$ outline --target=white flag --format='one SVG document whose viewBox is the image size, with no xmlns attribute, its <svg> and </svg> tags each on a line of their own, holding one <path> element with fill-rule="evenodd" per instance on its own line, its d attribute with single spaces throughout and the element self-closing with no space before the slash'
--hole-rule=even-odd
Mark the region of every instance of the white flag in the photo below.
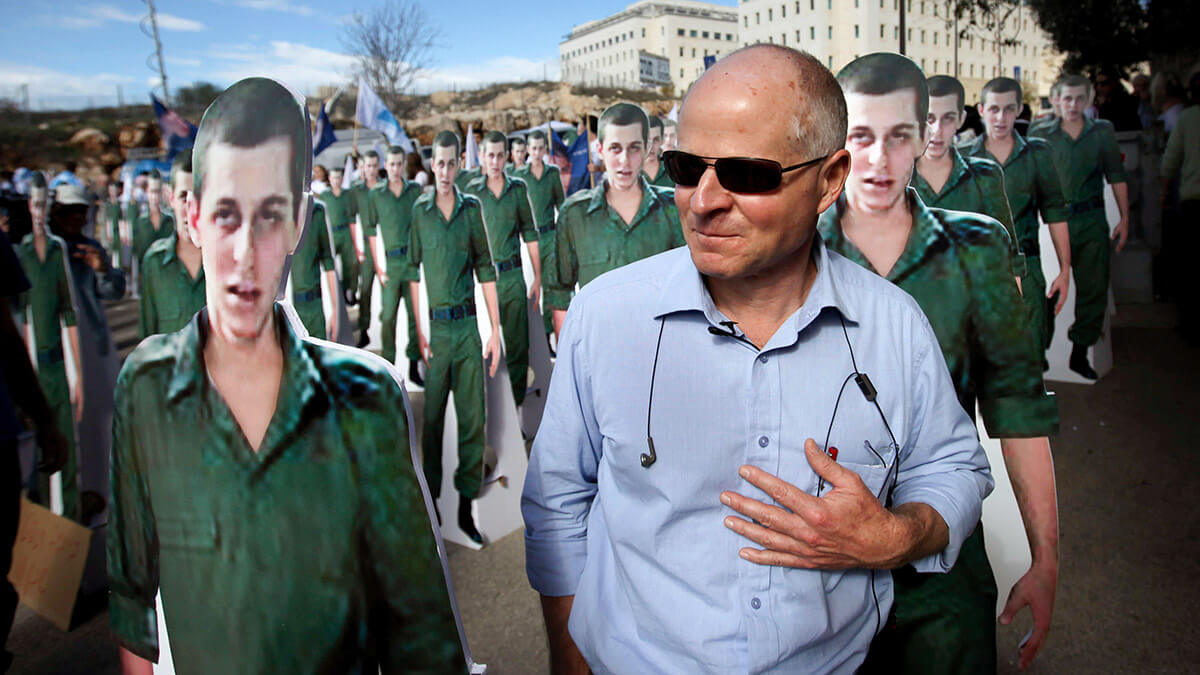
<svg viewBox="0 0 1200 675">
<path fill-rule="evenodd" d="M 473 131 L 473 125 L 469 125 L 467 134 L 465 150 L 466 156 L 463 168 L 465 170 L 473 169 L 479 166 L 478 150 L 478 146 L 475 139 Z"/>
<path fill-rule="evenodd" d="M 387 108 L 379 97 L 367 84 L 361 77 L 358 84 L 358 91 L 356 109 L 356 119 L 360 125 L 383 133 L 388 139 L 391 144 L 400 146 L 407 152 L 414 152 L 413 144 L 401 127 L 397 119 Z"/>
<path fill-rule="evenodd" d="M 349 189 L 354 181 L 356 172 L 354 168 L 353 159 L 351 155 L 347 153 L 345 160 L 345 164 L 342 185 L 343 190 Z"/>
</svg>

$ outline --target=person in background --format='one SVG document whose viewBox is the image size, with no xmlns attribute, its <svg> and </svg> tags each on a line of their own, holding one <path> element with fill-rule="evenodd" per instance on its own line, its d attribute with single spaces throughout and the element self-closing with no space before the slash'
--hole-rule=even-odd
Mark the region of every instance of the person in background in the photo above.
<svg viewBox="0 0 1200 675">
<path fill-rule="evenodd" d="M 650 125 L 649 138 L 649 146 L 643 166 L 643 172 L 652 185 L 663 187 L 673 188 L 674 184 L 666 173 L 665 167 L 661 161 L 663 126 L 662 120 L 658 116 L 648 115 Z"/>
<path fill-rule="evenodd" d="M 513 176 L 524 181 L 528 191 L 532 212 L 538 230 L 538 249 L 544 278 L 553 260 L 557 213 L 565 200 L 564 188 L 558 167 L 547 162 L 548 140 L 544 131 L 538 129 L 531 132 L 528 137 L 530 159 L 527 164 L 513 172 Z M 542 303 L 545 332 L 547 336 L 553 334 L 553 310 L 546 301 L 543 292 Z"/>
<path fill-rule="evenodd" d="M 381 267 L 375 257 L 375 248 L 371 238 L 366 233 L 375 231 L 377 220 L 369 196 L 370 191 L 380 183 L 380 155 L 374 150 L 368 150 L 363 154 L 361 177 L 352 183 L 350 190 L 354 198 L 354 211 L 357 218 L 357 226 L 362 238 L 358 256 L 360 272 L 359 292 L 361 304 L 357 322 L 359 333 L 357 347 L 364 348 L 369 344 L 368 330 L 371 322 L 372 300 L 377 267 Z M 356 248 L 360 243 L 360 239 L 355 239 Z"/>
<path fill-rule="evenodd" d="M 1135 131 L 1143 129 L 1138 114 L 1138 99 L 1126 91 L 1122 83 L 1120 75 L 1113 69 L 1103 69 L 1096 77 L 1094 86 L 1096 113 L 1096 119 L 1106 120 L 1110 122 L 1116 132 Z"/>
<path fill-rule="evenodd" d="M 528 159 L 528 151 L 526 138 L 518 136 L 511 139 L 509 143 L 510 147 L 510 161 L 506 163 L 503 170 L 506 175 L 511 175 L 513 171 L 525 166 Z"/>
<path fill-rule="evenodd" d="M 668 118 L 661 118 L 664 126 L 663 130 L 662 151 L 673 150 L 676 148 L 678 136 L 677 125 L 675 121 Z"/>
<path fill-rule="evenodd" d="M 1131 84 L 1138 103 L 1138 117 L 1143 129 L 1151 129 L 1154 125 L 1157 115 L 1152 101 L 1151 88 L 1151 78 L 1144 73 L 1138 72 L 1131 80 Z"/>
<path fill-rule="evenodd" d="M 405 276 L 407 269 L 414 201 L 423 193 L 418 182 L 405 180 L 406 155 L 400 146 L 391 146 L 385 156 L 386 181 L 382 181 L 370 193 L 371 207 L 376 223 L 365 233 L 374 248 L 376 237 L 382 239 L 383 258 L 377 260 L 376 276 L 381 280 L 381 356 L 390 363 L 394 363 L 396 355 L 396 329 L 400 302 L 403 296 L 406 316 L 407 340 L 405 354 L 409 361 L 408 380 L 418 385 L 424 384 L 418 365 L 421 359 L 416 332 L 416 317 Z"/>
<path fill-rule="evenodd" d="M 1192 253 L 1200 249 L 1200 70 L 1190 77 L 1188 88 L 1193 102 L 1179 114 L 1162 159 L 1162 183 L 1160 201 L 1164 209 L 1171 211 L 1173 237 L 1177 242 L 1175 260 L 1188 261 Z M 1176 295 L 1179 311 L 1179 329 L 1184 338 L 1193 345 L 1200 344 L 1200 285 L 1194 272 L 1179 265 L 1175 271 L 1173 282 L 1176 286 Z M 1178 207 L 1173 204 L 1173 192 L 1178 195 Z"/>
<path fill-rule="evenodd" d="M 318 194 L 317 198 L 324 204 L 326 219 L 332 233 L 335 256 L 340 265 L 339 271 L 345 303 L 348 307 L 358 304 L 358 285 L 360 277 L 356 238 L 357 234 L 354 210 L 355 203 L 353 193 L 343 189 L 344 169 L 340 166 L 335 165 L 328 168 L 329 190 Z"/>
<path fill-rule="evenodd" d="M 138 324 L 139 340 L 160 333 L 173 333 L 185 327 L 206 302 L 206 285 L 200 250 L 196 246 L 188 229 L 186 203 L 193 186 L 191 151 L 185 151 L 176 156 L 172 166 L 170 182 L 173 188 L 171 200 L 180 217 L 173 221 L 174 231 L 167 237 L 152 244 L 143 259 L 143 287 Z"/>
<path fill-rule="evenodd" d="M 319 194 L 329 189 L 329 177 L 328 172 L 324 166 L 319 164 L 314 164 L 313 169 L 313 179 L 311 183 L 311 190 L 313 194 Z"/>
</svg>

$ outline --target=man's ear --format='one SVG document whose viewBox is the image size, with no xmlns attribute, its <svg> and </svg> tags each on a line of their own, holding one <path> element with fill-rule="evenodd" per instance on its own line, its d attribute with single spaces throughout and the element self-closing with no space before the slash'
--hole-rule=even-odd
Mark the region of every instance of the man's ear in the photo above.
<svg viewBox="0 0 1200 675">
<path fill-rule="evenodd" d="M 821 194 L 818 206 L 818 215 L 826 210 L 835 202 L 842 192 L 851 168 L 851 156 L 847 150 L 841 148 L 834 152 L 822 163 L 820 171 L 820 179 L 818 184 Z"/>
<path fill-rule="evenodd" d="M 188 222 L 187 226 L 187 230 L 189 237 L 196 248 L 200 248 L 200 241 L 198 229 L 200 212 L 200 203 L 195 191 L 189 191 L 186 203 L 187 217 Z"/>
</svg>

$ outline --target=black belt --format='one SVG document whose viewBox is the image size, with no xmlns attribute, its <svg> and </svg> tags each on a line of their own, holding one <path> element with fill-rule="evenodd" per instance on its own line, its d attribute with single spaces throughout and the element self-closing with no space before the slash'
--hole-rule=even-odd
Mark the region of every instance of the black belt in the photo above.
<svg viewBox="0 0 1200 675">
<path fill-rule="evenodd" d="M 403 246 L 396 248 L 385 250 L 385 257 L 389 259 L 394 258 L 401 258 L 407 256 L 408 248 L 407 246 Z"/>
<path fill-rule="evenodd" d="M 308 291 L 300 292 L 293 292 L 293 304 L 302 303 L 308 303 L 321 298 L 321 293 L 320 288 Z"/>
<path fill-rule="evenodd" d="M 544 227 L 538 227 L 537 231 L 540 235 L 544 235 L 551 232 L 555 231 L 556 227 L 555 223 L 552 223 Z"/>
<path fill-rule="evenodd" d="M 457 320 L 475 316 L 476 310 L 472 301 L 464 304 L 452 307 L 444 308 L 432 308 L 430 317 L 434 320 L 439 320 L 443 321 L 450 320 Z"/>
<path fill-rule="evenodd" d="M 37 356 L 39 365 L 53 365 L 63 361 L 63 354 L 61 343 L 49 349 L 42 351 L 38 351 Z"/>
<path fill-rule="evenodd" d="M 1103 197 L 1094 197 L 1089 199 L 1073 202 L 1069 204 L 1068 208 L 1070 215 L 1075 216 L 1091 212 L 1091 211 L 1104 208 L 1105 204 Z"/>
<path fill-rule="evenodd" d="M 349 224 L 344 224 L 340 225 L 334 225 L 330 227 L 333 232 L 339 232 L 349 228 Z"/>
<path fill-rule="evenodd" d="M 522 262 L 519 255 L 508 260 L 502 261 L 496 264 L 497 272 L 501 274 L 510 270 L 517 269 L 522 267 Z"/>
</svg>

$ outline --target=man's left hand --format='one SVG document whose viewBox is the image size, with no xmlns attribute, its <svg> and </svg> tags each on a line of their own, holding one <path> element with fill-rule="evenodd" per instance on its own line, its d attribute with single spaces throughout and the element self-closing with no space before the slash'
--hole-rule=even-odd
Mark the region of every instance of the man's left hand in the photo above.
<svg viewBox="0 0 1200 675">
<path fill-rule="evenodd" d="M 1057 276 L 1047 289 L 1047 299 L 1054 297 L 1055 293 L 1059 293 L 1054 310 L 1054 315 L 1057 316 L 1062 309 L 1066 301 L 1070 283 L 1070 275 L 1069 270 L 1064 270 Z"/>
<path fill-rule="evenodd" d="M 819 498 L 809 494 L 789 483 L 750 465 L 742 466 L 738 473 L 746 480 L 768 494 L 780 506 L 772 506 L 727 490 L 721 494 L 721 502 L 755 522 L 732 516 L 726 518 L 724 525 L 766 549 L 742 548 L 738 555 L 756 564 L 829 570 L 864 568 L 890 569 L 902 563 L 909 544 L 901 518 L 888 511 L 867 488 L 858 474 L 837 464 L 810 437 L 805 444 L 807 459 L 814 470 L 832 488 Z"/>
<path fill-rule="evenodd" d="M 1019 647 L 1019 666 L 1022 671 L 1027 668 L 1044 644 L 1049 633 L 1057 582 L 1057 563 L 1045 564 L 1035 563 L 1028 572 L 1013 586 L 999 621 L 1003 625 L 1009 625 L 1020 610 L 1026 606 L 1030 608 L 1034 623 L 1030 637 Z"/>
<path fill-rule="evenodd" d="M 483 356 L 485 361 L 489 363 L 488 372 L 488 376 L 493 377 L 497 371 L 501 355 L 499 335 L 499 327 L 493 327 L 492 334 L 484 348 Z"/>
<path fill-rule="evenodd" d="M 1129 231 L 1129 223 L 1128 219 L 1122 219 L 1113 232 L 1111 237 L 1113 240 L 1117 240 L 1116 251 L 1121 252 L 1127 240 Z"/>
<path fill-rule="evenodd" d="M 83 260 L 83 262 L 97 272 L 102 273 L 106 271 L 108 266 L 105 257 L 100 250 L 95 247 L 85 244 L 78 245 L 79 250 L 74 253 L 74 257 Z"/>
</svg>

